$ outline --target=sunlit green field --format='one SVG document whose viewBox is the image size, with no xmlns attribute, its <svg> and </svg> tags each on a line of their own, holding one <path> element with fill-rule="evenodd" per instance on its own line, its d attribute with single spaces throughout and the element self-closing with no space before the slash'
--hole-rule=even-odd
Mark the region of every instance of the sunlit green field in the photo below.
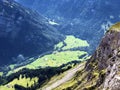
<svg viewBox="0 0 120 90">
<path fill-rule="evenodd" d="M 26 66 L 28 68 L 33 68 L 33 65 L 35 69 L 36 68 L 40 66 L 43 67 L 49 66 L 54 67 L 56 67 L 69 62 L 75 60 L 81 60 L 81 61 L 84 59 L 79 59 L 79 56 L 86 54 L 88 54 L 86 52 L 82 51 L 67 51 L 63 52 L 56 52 L 52 54 L 48 55 L 46 55 L 43 57 L 38 59 L 34 62 Z"/>
<path fill-rule="evenodd" d="M 4 75 L 3 74 L 3 72 L 0 72 L 0 76 Z"/>
<path fill-rule="evenodd" d="M 16 72 L 23 68 L 36 69 L 40 67 L 42 67 L 42 68 L 50 66 L 51 67 L 57 67 L 63 64 L 65 64 L 72 61 L 76 60 L 81 61 L 85 60 L 83 59 L 79 59 L 80 56 L 86 54 L 87 54 L 87 52 L 81 51 L 66 51 L 62 52 L 53 52 L 53 54 L 46 55 L 40 58 L 39 58 L 33 62 L 25 66 L 23 66 L 9 72 L 8 75 L 14 72 Z"/>
<path fill-rule="evenodd" d="M 61 48 L 62 50 L 66 50 L 74 48 L 82 47 L 86 47 L 90 45 L 87 43 L 87 41 L 79 39 L 80 38 L 75 38 L 74 36 L 70 35 L 65 37 L 67 38 L 62 42 L 61 42 L 56 45 L 55 46 L 55 50 L 57 48 Z M 66 45 L 64 47 L 64 42 Z"/>
</svg>

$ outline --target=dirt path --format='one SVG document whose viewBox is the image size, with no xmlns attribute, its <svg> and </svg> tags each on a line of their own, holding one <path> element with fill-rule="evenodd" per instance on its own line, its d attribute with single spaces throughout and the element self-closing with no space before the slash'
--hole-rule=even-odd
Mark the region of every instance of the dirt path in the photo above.
<svg viewBox="0 0 120 90">
<path fill-rule="evenodd" d="M 73 77 L 78 70 L 80 70 L 80 66 L 81 67 L 85 64 L 81 64 L 79 65 L 75 68 L 68 71 L 66 75 L 61 79 L 57 81 L 51 85 L 41 90 L 51 90 L 55 88 L 68 81 L 73 78 Z"/>
</svg>

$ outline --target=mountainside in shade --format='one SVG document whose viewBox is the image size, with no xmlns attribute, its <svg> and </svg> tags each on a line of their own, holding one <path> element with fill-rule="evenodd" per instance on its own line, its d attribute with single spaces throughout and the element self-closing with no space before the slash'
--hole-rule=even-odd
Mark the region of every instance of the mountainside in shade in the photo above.
<svg viewBox="0 0 120 90">
<path fill-rule="evenodd" d="M 37 13 L 22 6 L 12 0 L 0 0 L 0 61 L 0 65 L 3 64 L 9 64 L 7 63 L 12 62 L 12 58 L 13 59 L 19 58 L 16 60 L 23 60 L 27 57 L 37 55 L 42 53 L 53 49 L 55 44 L 64 39 L 63 35 L 62 35 L 54 28 L 46 23 L 46 19 Z"/>
<path fill-rule="evenodd" d="M 98 43 L 100 39 L 104 34 L 107 28 L 113 23 L 115 23 L 120 20 L 120 13 L 119 8 L 120 10 L 119 3 L 120 5 L 120 0 L 112 1 L 114 0 L 60 0 L 62 1 L 54 0 L 15 0 L 17 1 L 25 6 L 33 9 L 39 12 L 43 15 L 45 16 L 52 21 L 56 22 L 57 23 L 56 28 L 57 26 L 58 30 L 64 34 L 71 35 L 69 34 L 75 35 L 75 36 L 88 41 L 90 43 L 91 51 L 93 52 L 98 44 Z"/>
</svg>

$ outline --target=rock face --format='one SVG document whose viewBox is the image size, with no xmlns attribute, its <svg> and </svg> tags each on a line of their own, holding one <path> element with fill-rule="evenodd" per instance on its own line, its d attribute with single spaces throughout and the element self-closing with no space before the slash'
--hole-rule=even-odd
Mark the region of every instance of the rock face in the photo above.
<svg viewBox="0 0 120 90">
<path fill-rule="evenodd" d="M 56 29 L 49 25 L 45 23 L 46 19 L 38 14 L 39 13 L 34 12 L 31 10 L 27 9 L 24 7 L 20 5 L 12 0 L 0 0 L 0 45 L 0 64 L 2 64 L 6 63 L 11 62 L 12 57 L 16 57 L 20 54 L 25 55 L 23 56 L 28 57 L 34 55 L 40 54 L 49 50 L 53 50 L 52 49 L 54 45 L 55 44 L 64 39 L 63 35 L 60 34 Z"/>
<path fill-rule="evenodd" d="M 102 88 L 102 89 L 99 89 L 101 90 L 103 89 L 104 90 L 120 90 L 120 23 L 116 23 L 118 24 L 113 25 L 103 38 L 98 48 L 95 53 L 87 63 L 86 65 L 86 69 L 88 72 L 92 72 L 97 71 L 99 72 L 99 76 L 97 81 L 96 86 Z M 104 71 L 104 73 L 102 77 L 100 77 L 101 75 L 100 71 Z M 92 76 L 93 75 L 89 76 L 92 77 Z"/>
</svg>

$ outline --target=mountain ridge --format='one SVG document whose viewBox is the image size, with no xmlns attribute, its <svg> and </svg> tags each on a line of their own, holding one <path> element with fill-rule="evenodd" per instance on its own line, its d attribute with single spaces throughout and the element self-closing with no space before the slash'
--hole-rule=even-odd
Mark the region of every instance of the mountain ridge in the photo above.
<svg viewBox="0 0 120 90">
<path fill-rule="evenodd" d="M 14 62 L 13 59 L 17 58 L 17 56 L 21 55 L 25 58 L 35 55 L 37 55 L 49 50 L 51 50 L 54 48 L 53 46 L 61 41 L 65 38 L 65 36 L 58 32 L 55 28 L 50 25 L 49 26 L 46 22 L 46 19 L 40 15 L 36 12 L 26 8 L 17 3 L 13 1 L 6 0 L 2 0 L 1 2 L 0 0 L 0 29 L 0 40 L 1 44 L 0 51 L 0 59 L 3 60 L 0 64 L 4 63 L 9 64 L 7 63 L 10 59 L 13 63 Z M 12 50 L 12 54 L 11 52 Z"/>
</svg>

